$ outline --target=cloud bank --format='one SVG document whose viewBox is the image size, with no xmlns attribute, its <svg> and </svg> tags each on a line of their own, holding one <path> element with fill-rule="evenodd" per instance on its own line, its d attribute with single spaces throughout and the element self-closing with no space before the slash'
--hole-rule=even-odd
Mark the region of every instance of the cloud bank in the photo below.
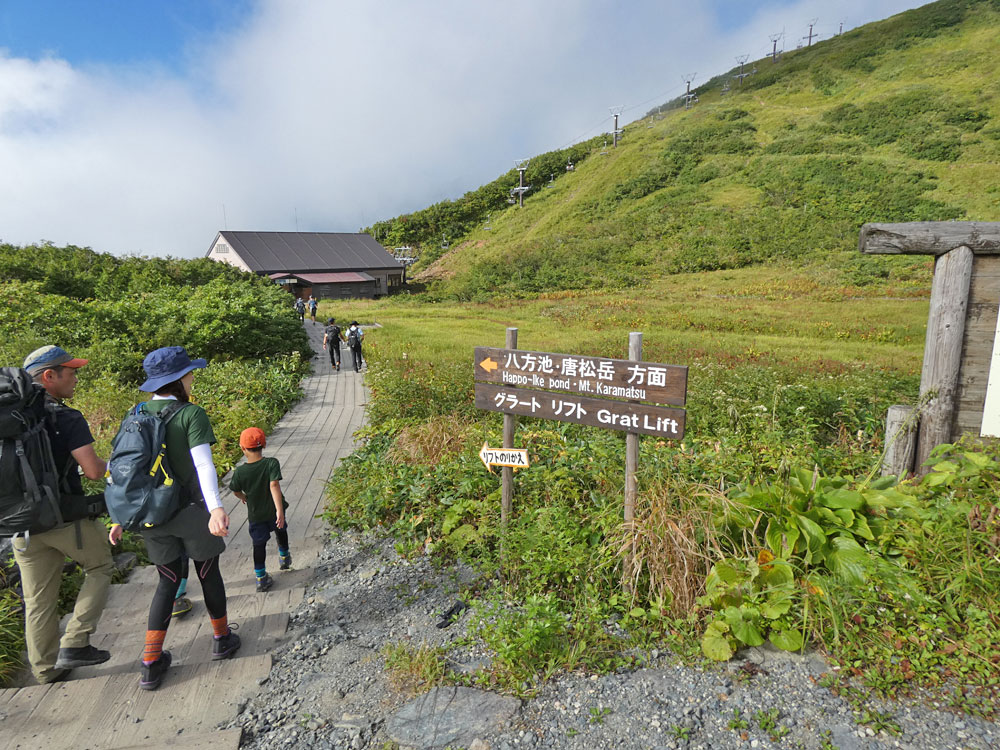
<svg viewBox="0 0 1000 750">
<path fill-rule="evenodd" d="M 805 33 L 807 20 L 820 15 L 819 31 L 828 36 L 843 16 L 854 26 L 921 4 L 905 0 L 849 0 L 838 4 L 836 20 L 820 0 L 712 10 L 708 5 L 670 0 L 623 4 L 607 0 L 512 0 L 497 2 L 381 0 L 364 3 L 262 1 L 241 26 L 195 39 L 186 50 L 187 63 L 180 73 L 152 67 L 74 67 L 62 60 L 13 58 L 0 49 L 0 240 L 21 244 L 44 240 L 114 252 L 191 257 L 204 253 L 218 229 L 345 231 L 459 195 L 509 170 L 515 159 L 558 148 L 610 129 L 609 107 L 624 105 L 626 122 L 682 92 L 681 74 L 699 71 L 696 83 L 733 67 L 735 55 L 747 53 L 754 59 L 770 51 L 768 35 L 784 28 L 791 39 Z"/>
</svg>

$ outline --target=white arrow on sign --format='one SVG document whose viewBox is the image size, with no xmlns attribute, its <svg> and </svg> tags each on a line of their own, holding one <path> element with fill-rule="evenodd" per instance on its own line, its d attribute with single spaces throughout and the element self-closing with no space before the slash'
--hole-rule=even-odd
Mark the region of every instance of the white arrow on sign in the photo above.
<svg viewBox="0 0 1000 750">
<path fill-rule="evenodd" d="M 516 468 L 527 468 L 529 464 L 527 449 L 491 449 L 485 441 L 479 453 L 480 458 L 488 470 L 492 471 L 491 466 L 500 466 Z"/>
</svg>

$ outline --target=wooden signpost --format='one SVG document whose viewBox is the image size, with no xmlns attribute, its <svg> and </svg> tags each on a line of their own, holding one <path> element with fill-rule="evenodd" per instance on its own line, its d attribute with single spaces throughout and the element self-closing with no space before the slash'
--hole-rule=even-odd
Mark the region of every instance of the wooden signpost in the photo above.
<svg viewBox="0 0 1000 750">
<path fill-rule="evenodd" d="M 639 434 L 679 441 L 684 435 L 686 411 L 680 407 L 686 404 L 687 367 L 641 361 L 642 333 L 634 332 L 629 335 L 629 360 L 521 350 L 517 348 L 517 328 L 507 328 L 506 348 L 476 347 L 474 352 L 475 404 L 477 408 L 504 413 L 503 453 L 515 456 L 514 435 L 517 416 L 542 418 L 626 432 L 624 521 L 628 524 L 634 521 Z M 512 503 L 512 463 L 493 462 L 502 466 L 502 524 L 506 527 Z M 626 554 L 623 576 L 627 583 L 630 578 L 633 554 Z M 480 458 L 489 466 L 481 451 Z"/>
<path fill-rule="evenodd" d="M 1000 222 L 915 222 L 894 224 L 865 224 L 860 231 L 859 250 L 869 254 L 922 254 L 935 256 L 929 313 L 921 375 L 919 409 L 893 406 L 888 414 L 886 428 L 887 455 L 882 472 L 889 474 L 927 473 L 928 467 L 923 465 L 932 450 L 941 443 L 952 442 L 965 434 L 981 437 L 1000 437 L 1000 321 Z"/>
</svg>

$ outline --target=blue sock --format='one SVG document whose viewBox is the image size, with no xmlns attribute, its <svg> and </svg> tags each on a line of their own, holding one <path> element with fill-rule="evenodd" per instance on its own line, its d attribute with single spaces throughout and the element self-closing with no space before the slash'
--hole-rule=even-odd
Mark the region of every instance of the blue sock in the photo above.
<svg viewBox="0 0 1000 750">
<path fill-rule="evenodd" d="M 267 573 L 266 569 L 255 569 L 255 574 L 257 578 L 261 578 L 264 577 Z"/>
<path fill-rule="evenodd" d="M 289 550 L 287 548 L 283 549 L 282 549 L 279 545 L 278 550 L 280 556 L 286 556 L 289 554 Z"/>
<path fill-rule="evenodd" d="M 183 596 L 186 592 L 186 587 L 187 579 L 183 577 L 180 581 L 175 598 L 179 598 Z"/>
</svg>

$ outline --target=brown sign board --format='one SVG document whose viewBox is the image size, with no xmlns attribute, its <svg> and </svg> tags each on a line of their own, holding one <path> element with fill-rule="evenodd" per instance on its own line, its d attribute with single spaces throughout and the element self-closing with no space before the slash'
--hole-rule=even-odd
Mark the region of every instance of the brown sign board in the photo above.
<svg viewBox="0 0 1000 750">
<path fill-rule="evenodd" d="M 646 362 L 489 347 L 476 347 L 474 358 L 475 380 L 515 388 L 533 388 L 571 392 L 598 398 L 618 398 L 682 406 L 686 403 L 687 367 Z"/>
<path fill-rule="evenodd" d="M 475 404 L 477 408 L 508 414 L 561 421 L 659 437 L 665 439 L 682 439 L 684 432 L 686 411 L 681 409 L 526 389 L 493 384 L 475 383 Z"/>
</svg>

